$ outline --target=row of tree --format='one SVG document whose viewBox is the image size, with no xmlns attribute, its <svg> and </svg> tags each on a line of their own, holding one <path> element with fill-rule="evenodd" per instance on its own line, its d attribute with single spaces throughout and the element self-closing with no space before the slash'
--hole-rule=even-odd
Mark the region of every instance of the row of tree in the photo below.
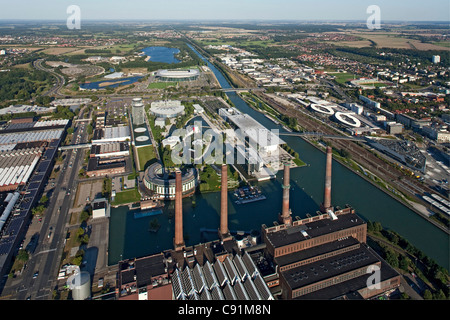
<svg viewBox="0 0 450 320">
<path fill-rule="evenodd" d="M 408 253 L 412 257 L 418 260 L 423 266 L 422 270 L 421 270 L 426 278 L 436 286 L 436 290 L 431 297 L 436 299 L 444 297 L 445 300 L 450 294 L 448 285 L 449 279 L 448 270 L 439 265 L 431 258 L 425 255 L 422 251 L 411 244 L 403 237 L 394 231 L 390 230 L 384 229 L 380 222 L 376 222 L 368 221 L 367 226 L 368 231 L 382 236 L 394 245 L 398 246 Z M 414 262 L 406 255 L 400 254 L 389 247 L 381 245 L 382 250 L 381 255 L 392 267 L 399 268 L 407 272 L 411 269 L 416 271 L 417 274 L 420 271 Z"/>
</svg>

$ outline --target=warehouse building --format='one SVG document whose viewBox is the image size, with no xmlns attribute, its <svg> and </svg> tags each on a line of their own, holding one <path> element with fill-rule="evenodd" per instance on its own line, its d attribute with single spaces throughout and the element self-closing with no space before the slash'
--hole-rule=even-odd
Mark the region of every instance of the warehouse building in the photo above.
<svg viewBox="0 0 450 320">
<path fill-rule="evenodd" d="M 128 126 L 119 126 L 115 127 L 108 127 L 96 129 L 94 132 L 94 136 L 92 140 L 92 144 L 100 144 L 105 143 L 118 142 L 131 141 L 131 135 L 130 130 Z"/>
<path fill-rule="evenodd" d="M 90 157 L 108 158 L 111 157 L 124 157 L 129 155 L 129 144 L 125 142 L 114 142 L 112 143 L 93 144 L 91 147 L 90 153 Z"/>
</svg>

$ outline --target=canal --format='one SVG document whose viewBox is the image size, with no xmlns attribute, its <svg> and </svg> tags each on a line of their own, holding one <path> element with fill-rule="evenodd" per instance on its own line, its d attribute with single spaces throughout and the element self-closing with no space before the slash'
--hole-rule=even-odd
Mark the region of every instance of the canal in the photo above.
<svg viewBox="0 0 450 320">
<path fill-rule="evenodd" d="M 367 220 L 378 221 L 386 228 L 394 230 L 445 268 L 449 269 L 449 236 L 413 211 L 336 161 L 333 161 L 332 176 L 332 205 L 343 207 L 347 204 L 351 205 L 361 217 Z M 166 202 L 162 215 L 135 219 L 132 211 L 128 211 L 128 207 L 121 207 L 111 210 L 110 229 L 109 264 L 114 264 L 121 259 L 143 256 L 159 252 L 173 247 L 174 223 L 174 202 Z M 325 154 L 299 137 L 284 136 L 283 140 L 298 153 L 307 166 L 291 169 L 291 181 L 290 204 L 293 217 L 305 218 L 307 213 L 314 215 L 323 199 L 325 172 Z M 272 225 L 281 209 L 282 195 L 282 171 L 274 180 L 258 183 L 267 200 L 241 205 L 235 204 L 231 191 L 229 195 L 229 230 L 234 231 L 260 230 L 261 224 Z M 219 228 L 220 193 L 207 193 L 205 194 L 196 194 L 193 198 L 183 199 L 184 233 L 187 246 L 217 239 L 217 232 L 209 232 Z M 249 107 L 236 93 L 231 92 L 226 95 L 240 111 L 248 114 L 269 129 L 278 129 L 281 133 L 285 130 L 268 119 L 262 114 Z M 222 74 L 192 47 L 190 48 L 206 61 L 223 88 L 232 88 Z M 149 223 L 156 217 L 161 227 L 157 233 L 149 232 Z"/>
</svg>

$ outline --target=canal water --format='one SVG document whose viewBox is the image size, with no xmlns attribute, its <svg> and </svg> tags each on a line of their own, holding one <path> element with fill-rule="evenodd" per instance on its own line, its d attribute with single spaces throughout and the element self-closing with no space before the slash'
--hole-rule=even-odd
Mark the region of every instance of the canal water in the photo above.
<svg viewBox="0 0 450 320">
<path fill-rule="evenodd" d="M 332 174 L 332 205 L 343 207 L 347 204 L 351 205 L 361 217 L 367 220 L 380 221 L 384 227 L 394 230 L 445 268 L 449 269 L 449 236 L 444 232 L 405 206 L 336 161 L 333 161 Z M 109 264 L 115 264 L 121 259 L 143 256 L 159 252 L 173 247 L 174 223 L 174 202 L 166 202 L 163 213 L 157 216 L 135 219 L 133 213 L 128 211 L 128 207 L 121 207 L 111 210 L 109 252 Z M 283 140 L 298 153 L 307 166 L 291 169 L 290 207 L 293 217 L 305 218 L 307 213 L 314 215 L 323 199 L 325 172 L 325 154 L 299 137 L 283 136 Z M 234 204 L 234 198 L 230 191 L 228 203 L 230 231 L 243 231 L 260 230 L 262 223 L 271 226 L 276 220 L 281 208 L 282 198 L 282 171 L 275 179 L 257 184 L 268 199 L 257 202 L 240 205 Z M 184 234 L 187 246 L 217 239 L 217 230 L 219 226 L 220 193 L 207 193 L 205 194 L 196 194 L 193 198 L 183 199 Z M 230 99 L 239 110 L 248 114 L 269 129 L 277 129 L 281 132 L 285 131 L 281 126 L 277 125 L 258 112 L 249 107 L 236 93 L 226 93 Z M 215 67 L 205 60 L 224 89 L 231 87 L 223 76 Z M 156 217 L 161 227 L 156 234 L 149 231 L 149 223 Z"/>
</svg>

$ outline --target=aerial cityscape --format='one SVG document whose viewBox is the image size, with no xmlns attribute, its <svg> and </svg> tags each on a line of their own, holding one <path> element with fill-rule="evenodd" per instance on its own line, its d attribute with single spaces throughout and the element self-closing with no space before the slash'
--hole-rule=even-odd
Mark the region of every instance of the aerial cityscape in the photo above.
<svg viewBox="0 0 450 320">
<path fill-rule="evenodd" d="M 138 1 L 76 1 L 72 4 L 46 0 L 22 6 L 1 0 L 0 31 L 0 300 L 173 300 L 179 315 L 271 315 L 270 305 L 261 301 L 308 300 L 361 300 L 448 300 L 450 296 L 450 195 L 448 182 L 450 171 L 450 3 L 440 0 L 412 1 L 400 11 L 401 1 L 343 3 L 326 0 L 319 6 L 303 1 Z M 189 304 L 191 300 L 253 301 L 245 306 L 227 303 L 221 310 Z"/>
</svg>

